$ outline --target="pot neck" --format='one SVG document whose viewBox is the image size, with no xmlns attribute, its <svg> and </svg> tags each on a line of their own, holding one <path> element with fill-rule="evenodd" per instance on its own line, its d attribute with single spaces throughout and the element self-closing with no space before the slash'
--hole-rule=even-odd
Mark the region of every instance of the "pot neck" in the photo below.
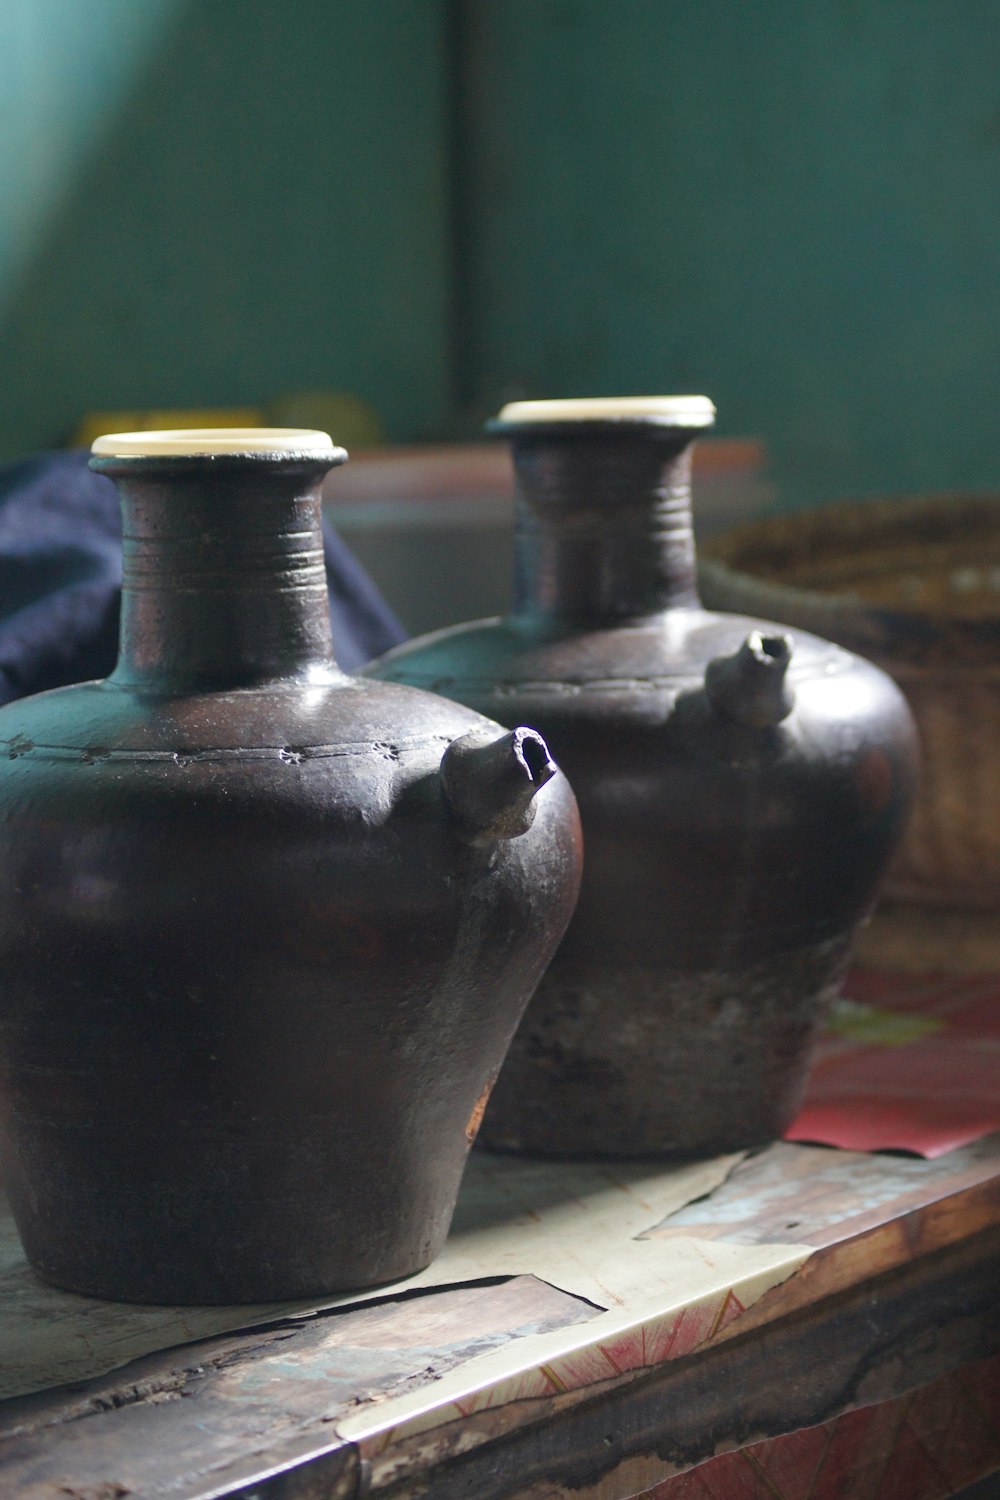
<svg viewBox="0 0 1000 1500">
<path fill-rule="evenodd" d="M 123 515 L 123 574 L 119 661 L 110 681 L 130 688 L 163 694 L 230 690 L 290 682 L 327 683 L 344 678 L 334 659 L 321 527 L 320 482 L 331 464 L 324 460 L 250 456 L 95 459 L 92 467 L 116 480 Z"/>
<path fill-rule="evenodd" d="M 596 431 L 594 425 L 564 424 L 541 431 L 526 424 L 507 431 L 512 439 L 517 489 L 515 516 L 515 618 L 556 629 L 598 627 L 655 614 L 666 609 L 699 606 L 690 498 L 691 446 L 695 432 L 618 423 Z"/>
</svg>

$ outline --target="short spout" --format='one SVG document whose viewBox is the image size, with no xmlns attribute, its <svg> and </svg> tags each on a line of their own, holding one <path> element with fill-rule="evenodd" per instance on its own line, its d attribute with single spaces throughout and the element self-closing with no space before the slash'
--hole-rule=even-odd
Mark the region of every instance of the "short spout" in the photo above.
<svg viewBox="0 0 1000 1500">
<path fill-rule="evenodd" d="M 498 736 L 491 727 L 471 731 L 448 745 L 441 762 L 441 780 L 446 802 L 465 833 L 478 842 L 512 838 L 526 832 L 534 817 L 533 797 L 557 771 L 544 740 L 536 731 L 522 727 Z"/>
<path fill-rule="evenodd" d="M 761 728 L 777 725 L 790 714 L 794 705 L 794 694 L 785 677 L 792 653 L 792 640 L 786 635 L 765 635 L 753 630 L 734 654 L 710 660 L 705 673 L 705 691 L 714 708 L 735 722 L 751 727 Z"/>
</svg>

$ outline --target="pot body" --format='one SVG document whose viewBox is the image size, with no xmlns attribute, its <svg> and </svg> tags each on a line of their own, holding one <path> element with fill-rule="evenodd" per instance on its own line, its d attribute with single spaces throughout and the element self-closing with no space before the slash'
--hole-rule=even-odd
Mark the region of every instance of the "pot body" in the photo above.
<svg viewBox="0 0 1000 1500">
<path fill-rule="evenodd" d="M 46 1278 L 74 1290 L 128 1300 L 211 1303 L 307 1296 L 389 1281 L 425 1266 L 445 1239 L 467 1151 L 519 1015 L 571 913 L 580 862 L 575 805 L 564 778 L 554 775 L 511 837 L 464 825 L 441 782 L 442 752 L 471 732 L 488 741 L 504 733 L 473 712 L 423 693 L 347 679 L 311 644 L 306 669 L 235 686 L 180 684 L 181 669 L 140 681 L 152 635 L 133 630 L 116 678 L 27 698 L 0 713 L 0 1091 L 3 1161 L 19 1228 L 31 1263 Z M 246 534 L 239 491 L 262 480 L 235 467 L 227 525 L 216 525 L 214 583 L 226 526 Z M 309 475 L 308 506 L 318 526 L 317 474 Z M 239 631 L 219 615 L 218 630 L 239 644 Z M 268 500 L 258 495 L 248 514 L 259 519 Z M 199 504 L 216 500 L 209 474 Z"/>
<path fill-rule="evenodd" d="M 373 670 L 395 681 L 430 686 L 501 720 L 531 723 L 550 741 L 579 798 L 586 848 L 583 890 L 569 931 L 522 1023 L 487 1113 L 482 1141 L 493 1148 L 567 1155 L 688 1155 L 749 1147 L 779 1135 L 797 1111 L 814 1041 L 905 820 L 915 775 L 915 742 L 909 713 L 895 685 L 870 664 L 812 636 L 702 609 L 695 592 L 684 452 L 693 432 L 618 423 L 615 427 L 511 424 L 519 478 L 519 599 L 512 616 L 439 633 L 391 652 Z M 763 699 L 755 699 L 754 673 L 766 679 Z"/>
</svg>

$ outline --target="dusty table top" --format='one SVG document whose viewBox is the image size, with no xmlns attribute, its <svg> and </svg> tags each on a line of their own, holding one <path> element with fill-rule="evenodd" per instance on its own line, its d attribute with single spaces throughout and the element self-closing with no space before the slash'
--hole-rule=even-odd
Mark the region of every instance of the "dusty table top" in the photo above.
<svg viewBox="0 0 1000 1500">
<path fill-rule="evenodd" d="M 434 1496 L 629 1495 L 735 1442 L 807 1425 L 853 1404 L 879 1400 L 1000 1347 L 1000 1137 L 991 1137 L 932 1162 L 780 1143 L 757 1155 L 675 1167 L 540 1163 L 474 1154 L 447 1249 L 428 1270 L 402 1284 L 332 1302 L 229 1309 L 130 1308 L 44 1288 L 27 1269 L 8 1219 L 0 1245 L 0 1332 L 6 1400 L 0 1403 L 0 1492 L 51 1500 L 135 1495 L 200 1500 L 269 1494 L 268 1475 L 285 1496 L 425 1493 L 432 1473 Z"/>
</svg>

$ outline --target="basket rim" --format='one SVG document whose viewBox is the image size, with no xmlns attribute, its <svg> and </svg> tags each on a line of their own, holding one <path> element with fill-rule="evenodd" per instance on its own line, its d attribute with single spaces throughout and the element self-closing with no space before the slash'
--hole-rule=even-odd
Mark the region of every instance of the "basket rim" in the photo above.
<svg viewBox="0 0 1000 1500">
<path fill-rule="evenodd" d="M 916 518 L 937 523 L 943 539 L 947 532 L 953 530 L 956 517 L 984 524 L 1000 519 L 1000 490 L 944 490 L 915 495 L 881 496 L 844 498 L 798 509 L 777 511 L 745 520 L 712 537 L 709 545 L 726 544 L 750 540 L 793 527 L 804 536 L 819 531 L 828 536 L 835 526 L 845 541 L 857 533 L 866 540 L 875 535 L 888 537 L 912 525 Z"/>
<path fill-rule="evenodd" d="M 753 569 L 754 555 L 777 543 L 789 558 L 799 558 L 811 550 L 831 559 L 846 556 L 852 543 L 877 544 L 882 552 L 905 533 L 910 544 L 915 520 L 924 524 L 926 541 L 931 545 L 955 539 L 956 531 L 963 530 L 973 539 L 988 530 L 1000 542 L 1000 492 L 955 490 L 908 496 L 840 500 L 798 511 L 782 512 L 749 520 L 707 539 L 699 548 L 699 566 L 704 575 L 724 588 L 734 588 L 754 599 L 780 601 L 806 618 L 842 619 L 846 627 L 864 622 L 882 628 L 943 632 L 971 640 L 995 642 L 1000 639 L 1000 593 L 995 616 L 960 614 L 945 608 L 874 603 L 843 589 L 788 582 Z"/>
</svg>

